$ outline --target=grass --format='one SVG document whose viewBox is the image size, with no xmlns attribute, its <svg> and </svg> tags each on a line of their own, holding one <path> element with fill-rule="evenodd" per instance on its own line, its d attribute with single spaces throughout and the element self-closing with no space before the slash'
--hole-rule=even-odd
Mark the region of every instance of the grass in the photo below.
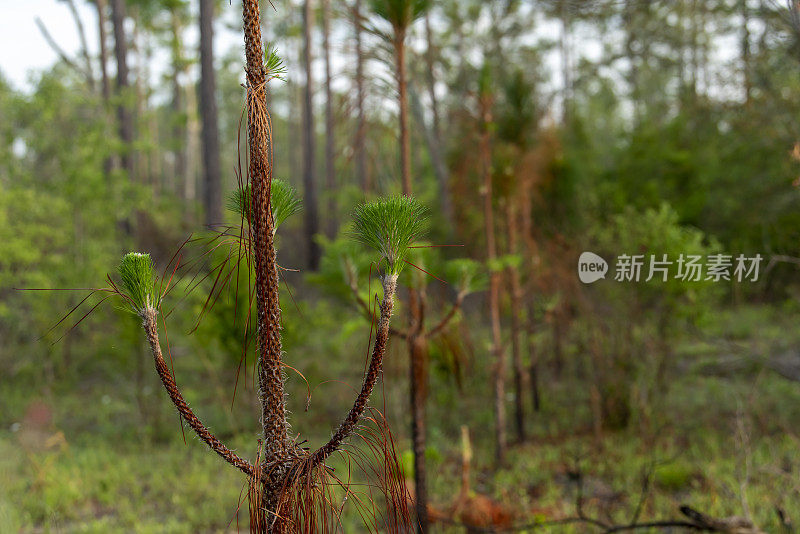
<svg viewBox="0 0 800 534">
<path fill-rule="evenodd" d="M 672 381 L 656 418 L 645 427 L 637 418 L 629 429 L 595 438 L 591 430 L 588 394 L 580 380 L 545 381 L 543 411 L 529 416 L 529 442 L 511 447 L 508 464 L 497 471 L 492 464 L 491 413 L 483 399 L 490 393 L 478 350 L 466 373 L 464 395 L 460 395 L 435 360 L 431 392 L 429 465 L 432 505 L 444 511 L 458 492 L 461 468 L 459 426 L 468 423 L 473 437 L 472 491 L 487 495 L 513 510 L 519 523 L 576 515 L 576 470 L 583 474 L 587 514 L 621 523 L 628 522 L 639 500 L 643 472 L 651 472 L 651 488 L 642 507 L 642 519 L 675 518 L 682 503 L 717 516 L 743 515 L 744 494 L 754 521 L 769 533 L 779 530 L 775 508 L 780 506 L 794 521 L 800 520 L 800 439 L 795 429 L 800 418 L 800 385 L 757 365 L 729 368 L 712 366 L 710 362 L 731 349 L 731 339 L 741 354 L 767 354 L 800 344 L 790 333 L 791 315 L 769 308 L 743 308 L 719 314 L 702 335 L 687 335 L 676 351 L 679 372 Z M 185 445 L 176 418 L 148 366 L 138 387 L 128 374 L 117 382 L 89 380 L 43 388 L 22 380 L 3 384 L 0 395 L 0 532 L 233 532 L 243 478 L 208 451 L 187 429 Z M 350 400 L 350 384 L 357 384 L 364 356 L 364 332 L 356 328 L 336 334 L 341 353 L 324 361 L 293 355 L 330 353 L 334 345 L 287 333 L 289 364 L 300 366 L 315 389 L 309 413 L 304 411 L 306 385 L 294 375 L 289 382 L 295 427 L 313 444 L 321 443 Z M 250 457 L 258 430 L 252 391 L 240 391 L 232 414 L 219 398 L 232 388 L 233 372 L 213 373 L 201 358 L 186 358 L 175 352 L 177 376 L 193 406 L 228 443 Z M 387 358 L 386 409 L 397 433 L 401 457 L 409 455 L 405 424 L 405 366 L 402 343 L 395 342 Z M 325 313 L 304 306 L 300 312 L 309 319 L 342 315 L 322 300 Z M 357 512 L 348 505 L 345 532 L 359 532 Z M 555 532 L 592 532 L 585 525 L 550 529 Z M 321 319 L 320 329 L 333 329 L 333 319 Z M 438 524 L 436 532 L 462 532 Z M 239 531 L 247 532 L 243 512 Z M 384 402 L 379 391 L 374 403 Z M 346 470 L 338 460 L 339 474 Z"/>
</svg>

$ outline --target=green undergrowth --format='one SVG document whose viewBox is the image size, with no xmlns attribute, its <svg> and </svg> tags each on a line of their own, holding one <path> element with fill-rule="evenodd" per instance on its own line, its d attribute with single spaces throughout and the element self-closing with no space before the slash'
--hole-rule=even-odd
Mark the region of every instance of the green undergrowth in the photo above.
<svg viewBox="0 0 800 534">
<path fill-rule="evenodd" d="M 763 363 L 799 345 L 790 328 L 792 314 L 770 308 L 741 308 L 720 312 L 702 333 L 687 332 L 676 348 L 666 391 L 654 411 L 637 410 L 627 430 L 594 434 L 585 377 L 578 368 L 567 367 L 561 379 L 547 375 L 542 385 L 542 411 L 528 414 L 528 442 L 511 446 L 506 465 L 496 470 L 493 460 L 489 379 L 483 362 L 482 331 L 473 332 L 474 346 L 461 355 L 461 378 L 453 378 L 451 361 L 436 347 L 432 350 L 428 460 L 431 501 L 435 509 L 446 512 L 459 492 L 461 480 L 460 425 L 469 426 L 474 453 L 470 489 L 513 511 L 516 525 L 576 516 L 577 480 L 582 479 L 585 514 L 619 524 L 630 521 L 638 504 L 646 474 L 648 492 L 641 506 L 640 520 L 677 518 L 682 504 L 716 516 L 745 515 L 744 502 L 754 521 L 767 532 L 778 532 L 777 507 L 796 521 L 800 519 L 800 439 L 796 430 L 800 415 L 800 382 L 787 381 Z M 0 532 L 233 532 L 245 478 L 214 455 L 186 427 L 185 442 L 178 422 L 144 352 L 115 365 L 128 365 L 124 380 L 108 381 L 103 373 L 53 382 L 46 388 L 22 376 L 0 389 Z M 287 327 L 287 362 L 304 373 L 305 379 L 288 371 L 293 429 L 312 446 L 321 444 L 346 410 L 362 375 L 369 329 L 351 308 L 305 298 L 297 308 L 286 306 L 287 326 L 303 315 L 320 335 L 307 337 Z M 173 356 L 178 382 L 193 408 L 225 442 L 248 458 L 253 456 L 258 431 L 252 379 L 239 381 L 234 409 L 229 409 L 235 376 L 235 358 L 185 349 L 177 341 Z M 377 390 L 372 405 L 383 408 L 392 423 L 401 462 L 412 474 L 407 431 L 407 363 L 403 342 L 391 342 L 385 364 L 386 386 Z M 349 503 L 343 516 L 344 532 L 361 532 L 357 510 Z M 544 529 L 553 532 L 594 532 L 588 526 L 574 525 Z M 349 470 L 341 457 L 332 463 L 341 477 Z M 239 532 L 247 532 L 245 508 L 239 515 Z M 577 348 L 567 346 L 566 358 L 578 359 Z M 438 523 L 434 532 L 461 532 Z M 309 410 L 305 410 L 309 388 L 312 392 Z M 513 413 L 513 396 L 509 395 L 509 415 Z"/>
</svg>

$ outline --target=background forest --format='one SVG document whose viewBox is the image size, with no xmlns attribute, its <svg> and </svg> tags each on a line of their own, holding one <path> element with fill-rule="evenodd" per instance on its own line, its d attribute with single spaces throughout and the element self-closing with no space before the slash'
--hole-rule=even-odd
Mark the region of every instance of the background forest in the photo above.
<svg viewBox="0 0 800 534">
<path fill-rule="evenodd" d="M 430 212 L 425 248 L 414 249 L 404 271 L 382 380 L 371 401 L 389 420 L 423 532 L 505 531 L 606 532 L 617 526 L 658 521 L 689 521 L 680 506 L 755 526 L 738 532 L 794 532 L 800 517 L 800 236 L 800 9 L 793 0 L 304 0 L 262 1 L 263 35 L 282 59 L 287 72 L 267 86 L 274 139 L 275 175 L 298 189 L 304 211 L 285 221 L 277 235 L 282 280 L 283 338 L 292 426 L 315 447 L 327 440 L 364 376 L 376 290 L 373 259 L 351 241 L 349 221 L 357 203 L 383 195 L 412 192 Z M 241 13 L 235 3 L 210 0 L 52 0 L 73 17 L 59 21 L 80 35 L 78 49 L 63 48 L 43 20 L 33 38 L 48 42 L 60 59 L 49 68 L 31 70 L 25 83 L 0 79 L 0 532 L 246 532 L 247 513 L 238 513 L 243 483 L 182 426 L 153 372 L 138 318 L 101 296 L 59 289 L 100 287 L 129 250 L 149 251 L 161 273 L 184 241 L 183 268 L 166 302 L 169 351 L 176 379 L 188 401 L 218 435 L 250 457 L 259 427 L 252 342 L 244 347 L 248 292 L 246 277 L 228 269 L 230 250 L 215 245 L 213 230 L 241 222 L 227 207 L 247 162 Z M 758 281 L 667 280 L 616 281 L 613 258 L 624 255 L 762 255 Z M 578 279 L 578 257 L 590 250 L 610 261 L 607 279 L 588 285 Z M 342 532 L 364 532 L 357 505 L 343 506 Z M 352 467 L 343 454 L 331 464 L 346 475 Z M 24 55 L 23 47 L 2 36 L 3 46 Z"/>
</svg>

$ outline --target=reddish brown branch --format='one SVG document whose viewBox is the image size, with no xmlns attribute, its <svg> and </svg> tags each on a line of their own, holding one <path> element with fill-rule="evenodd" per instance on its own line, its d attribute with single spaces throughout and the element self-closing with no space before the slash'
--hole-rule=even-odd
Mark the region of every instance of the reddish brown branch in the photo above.
<svg viewBox="0 0 800 534">
<path fill-rule="evenodd" d="M 389 335 L 389 325 L 393 307 L 393 299 L 397 285 L 397 275 L 384 275 L 383 280 L 383 287 L 384 293 L 380 308 L 380 318 L 369 366 L 361 390 L 348 414 L 342 422 L 330 440 L 326 444 L 315 451 L 311 460 L 311 465 L 317 466 L 324 462 L 326 458 L 338 449 L 342 443 L 352 432 L 367 407 L 367 403 L 376 383 L 382 367 L 382 361 Z"/>
<path fill-rule="evenodd" d="M 153 354 L 156 370 L 170 398 L 181 416 L 205 443 L 215 452 L 228 462 L 248 475 L 252 475 L 253 469 L 251 464 L 237 455 L 220 442 L 196 416 L 185 401 L 162 355 L 157 330 L 157 311 L 149 307 L 142 310 L 141 315 L 146 336 Z"/>
</svg>

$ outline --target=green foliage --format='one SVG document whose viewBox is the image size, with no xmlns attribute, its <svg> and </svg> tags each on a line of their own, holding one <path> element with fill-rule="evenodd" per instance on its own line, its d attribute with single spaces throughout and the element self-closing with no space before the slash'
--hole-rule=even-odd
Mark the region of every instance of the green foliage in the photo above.
<svg viewBox="0 0 800 534">
<path fill-rule="evenodd" d="M 129 298 L 137 313 L 146 308 L 158 308 L 158 297 L 155 290 L 155 286 L 157 279 L 152 260 L 149 254 L 137 253 L 128 253 L 123 258 L 118 268 L 118 273 L 120 277 L 124 294 Z"/>
<path fill-rule="evenodd" d="M 284 181 L 279 179 L 273 179 L 271 189 L 271 198 L 272 212 L 274 220 L 274 232 L 276 232 L 279 226 L 287 219 L 291 216 L 302 210 L 302 201 L 295 188 L 294 188 Z M 227 202 L 227 206 L 229 210 L 237 214 L 242 218 L 249 219 L 249 215 L 250 207 L 252 203 L 250 186 L 248 185 L 242 189 L 238 189 L 232 192 L 228 197 Z"/>
<path fill-rule="evenodd" d="M 693 471 L 690 466 L 680 462 L 671 463 L 659 466 L 655 469 L 654 476 L 655 482 L 660 488 L 673 492 L 686 489 L 690 484 L 695 473 Z"/>
<path fill-rule="evenodd" d="M 481 263 L 465 257 L 447 261 L 445 266 L 447 278 L 449 282 L 455 284 L 458 290 L 467 294 L 483 291 L 488 286 L 488 276 Z"/>
<path fill-rule="evenodd" d="M 526 79 L 525 72 L 520 69 L 514 72 L 504 83 L 502 89 L 503 100 L 496 120 L 498 139 L 524 149 L 529 143 L 537 115 L 536 107 L 531 103 L 535 102 L 536 96 L 533 85 Z"/>
<path fill-rule="evenodd" d="M 659 261 L 665 253 L 669 261 L 676 262 L 680 256 L 700 256 L 705 261 L 706 256 L 719 252 L 719 244 L 709 239 L 698 229 L 680 224 L 678 214 L 668 204 L 663 204 L 657 209 L 649 208 L 642 211 L 629 208 L 611 218 L 608 225 L 600 225 L 590 233 L 593 243 L 610 258 L 624 254 L 641 254 L 649 261 L 651 254 Z M 609 291 L 620 293 L 606 296 L 610 302 L 618 302 L 646 308 L 647 313 L 654 312 L 668 315 L 671 322 L 676 323 L 691 317 L 697 319 L 707 312 L 719 293 L 722 284 L 703 279 L 699 281 L 682 280 L 674 276 L 677 268 L 672 264 L 673 273 L 663 282 L 660 274 L 656 274 L 651 282 L 645 282 L 649 273 L 642 267 L 641 283 L 611 283 L 606 285 Z M 609 279 L 614 277 L 614 266 L 610 265 Z"/>
<path fill-rule="evenodd" d="M 515 267 L 518 268 L 522 265 L 522 257 L 517 254 L 506 254 L 487 261 L 487 266 L 490 272 L 501 272 L 509 268 Z"/>
<path fill-rule="evenodd" d="M 412 197 L 396 195 L 360 205 L 354 210 L 352 234 L 357 240 L 379 252 L 389 273 L 395 275 L 401 272 L 410 246 L 419 240 L 427 226 L 427 209 Z"/>
<path fill-rule="evenodd" d="M 267 80 L 278 79 L 282 81 L 286 81 L 285 76 L 288 71 L 281 57 L 278 55 L 277 50 L 272 43 L 267 42 L 265 48 L 265 68 L 267 75 Z"/>
<path fill-rule="evenodd" d="M 302 202 L 299 195 L 296 190 L 287 183 L 279 179 L 273 179 L 271 189 L 271 204 L 275 227 L 276 229 L 289 217 L 302 210 Z"/>
<path fill-rule="evenodd" d="M 430 0 L 370 0 L 370 7 L 374 13 L 391 24 L 395 30 L 405 31 L 413 22 L 423 15 L 430 6 Z"/>
</svg>

